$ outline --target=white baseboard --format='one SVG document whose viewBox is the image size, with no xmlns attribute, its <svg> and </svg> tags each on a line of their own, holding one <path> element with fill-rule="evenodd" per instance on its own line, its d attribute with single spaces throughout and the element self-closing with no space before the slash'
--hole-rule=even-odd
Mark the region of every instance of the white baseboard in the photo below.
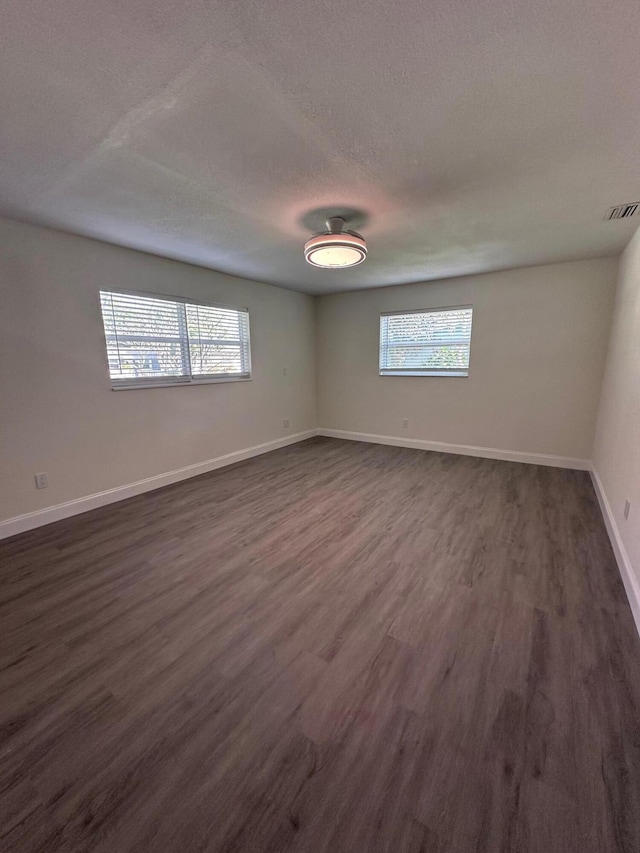
<svg viewBox="0 0 640 853">
<path fill-rule="evenodd" d="M 598 473 L 591 467 L 591 476 L 618 566 L 623 582 L 638 632 L 640 635 L 640 585 L 621 537 L 610 505 Z"/>
<path fill-rule="evenodd" d="M 323 428 L 318 428 L 318 435 L 343 439 L 434 451 L 438 452 L 486 458 L 580 470 L 590 470 L 590 460 L 527 452 L 506 450 L 477 446 L 454 444 L 401 437 L 371 434 Z"/>
<path fill-rule="evenodd" d="M 115 502 L 183 480 L 299 442 L 317 435 L 317 429 L 311 429 L 223 455 L 206 461 L 154 476 L 125 485 L 18 516 L 0 521 L 0 540 L 5 538 Z"/>
</svg>

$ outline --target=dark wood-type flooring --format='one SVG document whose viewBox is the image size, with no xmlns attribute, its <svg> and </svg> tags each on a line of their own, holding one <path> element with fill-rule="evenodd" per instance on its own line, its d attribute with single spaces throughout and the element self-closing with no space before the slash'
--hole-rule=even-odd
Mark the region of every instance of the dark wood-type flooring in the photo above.
<svg viewBox="0 0 640 853">
<path fill-rule="evenodd" d="M 5 852 L 99 851 L 103 853 L 321 853 L 468 853 L 599 853 L 640 851 L 640 646 L 588 473 L 325 439 L 313 440 L 0 542 L 0 849 Z"/>
</svg>

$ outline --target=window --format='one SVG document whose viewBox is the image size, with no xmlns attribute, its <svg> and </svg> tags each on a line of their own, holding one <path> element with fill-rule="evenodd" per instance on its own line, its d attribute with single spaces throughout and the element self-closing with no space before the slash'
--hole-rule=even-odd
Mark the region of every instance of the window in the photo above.
<svg viewBox="0 0 640 853">
<path fill-rule="evenodd" d="M 379 373 L 385 376 L 468 376 L 473 307 L 461 307 L 420 311 L 385 313 L 380 318 Z"/>
<path fill-rule="evenodd" d="M 249 319 L 247 310 L 223 305 L 197 303 L 186 299 L 117 291 L 101 291 L 100 295 L 110 375 L 113 389 L 134 388 L 222 381 L 245 380 L 251 378 Z"/>
</svg>

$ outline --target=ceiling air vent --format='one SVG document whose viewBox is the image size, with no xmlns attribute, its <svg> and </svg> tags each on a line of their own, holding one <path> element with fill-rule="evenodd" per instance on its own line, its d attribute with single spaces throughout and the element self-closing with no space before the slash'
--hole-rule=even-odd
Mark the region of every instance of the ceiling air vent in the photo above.
<svg viewBox="0 0 640 853">
<path fill-rule="evenodd" d="M 633 203 L 623 204 L 609 209 L 606 219 L 610 220 L 614 220 L 632 217 L 640 213 L 640 202 L 635 202 Z"/>
</svg>

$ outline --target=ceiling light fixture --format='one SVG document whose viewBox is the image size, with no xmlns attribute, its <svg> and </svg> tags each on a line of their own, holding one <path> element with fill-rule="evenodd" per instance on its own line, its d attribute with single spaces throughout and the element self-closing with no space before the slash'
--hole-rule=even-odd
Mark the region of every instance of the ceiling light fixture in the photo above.
<svg viewBox="0 0 640 853">
<path fill-rule="evenodd" d="M 363 262 L 367 256 L 367 248 L 365 240 L 358 233 L 348 230 L 342 231 L 345 221 L 342 217 L 332 217 L 326 220 L 327 231 L 317 234 L 306 242 L 304 248 L 304 254 L 306 261 L 317 267 L 335 269 L 354 266 Z"/>
</svg>

